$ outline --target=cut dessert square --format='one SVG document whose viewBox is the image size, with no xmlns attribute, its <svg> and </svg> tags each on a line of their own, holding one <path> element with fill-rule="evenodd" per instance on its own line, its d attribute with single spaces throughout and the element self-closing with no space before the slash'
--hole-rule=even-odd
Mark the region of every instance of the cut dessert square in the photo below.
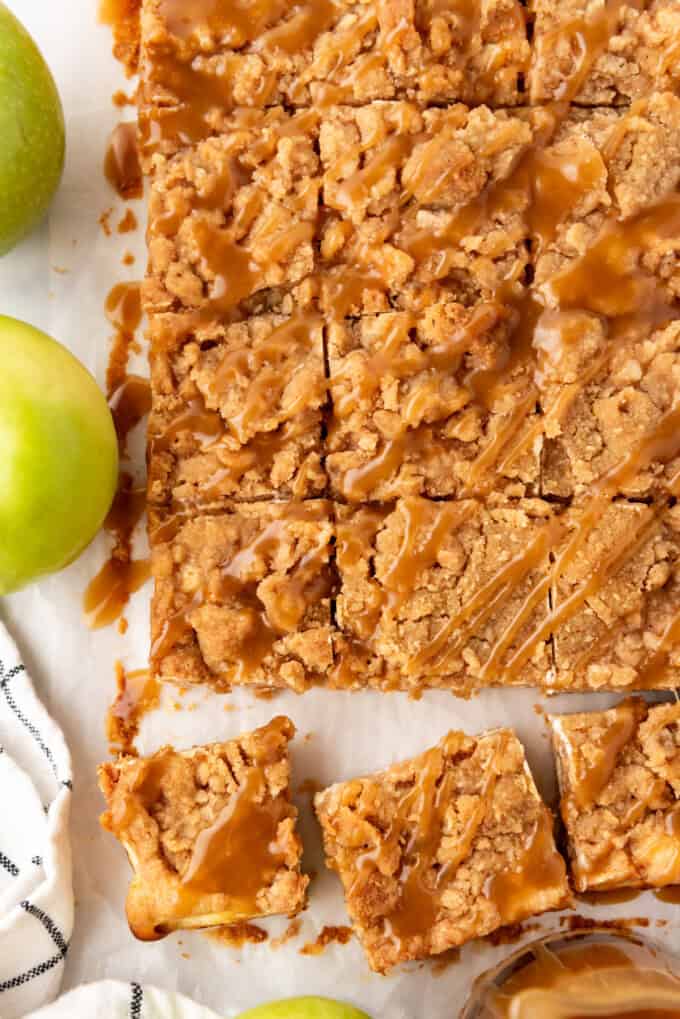
<svg viewBox="0 0 680 1019">
<path fill-rule="evenodd" d="M 330 503 L 321 500 L 298 503 L 257 502 L 236 505 L 214 514 L 193 515 L 191 510 L 174 514 L 151 509 L 150 534 L 155 589 L 152 604 L 152 671 L 159 679 L 187 683 L 207 683 L 224 690 L 232 685 L 251 685 L 267 689 L 286 686 L 299 692 L 324 675 L 332 662 L 330 598 L 333 584 L 329 562 L 333 527 Z"/>
<path fill-rule="evenodd" d="M 337 871 L 343 884 L 348 911 L 372 969 L 381 973 L 400 963 L 437 954 L 543 911 L 564 907 L 571 902 L 564 861 L 554 846 L 552 816 L 539 796 L 517 737 L 511 730 L 498 730 L 474 738 L 452 731 L 438 745 L 412 760 L 397 764 L 382 773 L 337 784 L 315 795 L 315 809 L 323 831 L 327 865 Z"/>
<path fill-rule="evenodd" d="M 536 104 L 567 100 L 590 105 L 624 105 L 643 97 L 651 91 L 677 89 L 680 82 L 680 11 L 676 0 L 559 0 L 529 0 L 528 5 L 533 22 L 533 37 L 529 87 L 531 102 Z"/>
<path fill-rule="evenodd" d="M 134 872 L 127 899 L 127 917 L 133 934 L 143 940 L 155 940 L 175 930 L 223 926 L 254 918 L 278 914 L 292 915 L 304 908 L 308 878 L 300 870 L 302 845 L 296 830 L 297 811 L 290 800 L 290 768 L 287 745 L 296 731 L 291 720 L 280 716 L 266 726 L 231 741 L 178 751 L 166 746 L 148 758 L 123 757 L 98 769 L 100 786 L 109 806 L 100 823 L 116 836 L 126 850 Z"/>
<path fill-rule="evenodd" d="M 521 102 L 530 53 L 523 5 L 517 0 L 480 0 L 468 5 L 456 0 L 309 0 L 305 4 L 287 0 L 273 0 L 246 8 L 232 3 L 188 4 L 179 0 L 142 0 L 141 102 L 143 134 L 148 146 L 176 147 L 224 130 L 225 118 L 232 107 L 281 105 L 318 108 L 333 102 L 360 104 L 377 99 L 406 98 L 425 104 L 461 100 L 472 104 L 513 105 Z"/>
<path fill-rule="evenodd" d="M 553 549 L 554 563 L 551 569 L 552 600 L 551 627 L 554 636 L 555 660 L 555 689 L 658 689 L 676 686 L 680 655 L 680 506 L 653 505 L 608 501 L 606 495 L 595 495 L 581 506 L 574 505 L 561 516 L 566 535 Z"/>
<path fill-rule="evenodd" d="M 572 874 L 577 891 L 631 887 L 657 887 L 680 883 L 680 704 L 647 705 L 642 699 L 632 698 L 607 711 L 550 717 L 561 795 L 561 810 L 567 832 Z"/>
<path fill-rule="evenodd" d="M 323 493 L 327 482 L 321 463 L 322 407 L 326 399 L 322 320 L 313 312 L 299 312 L 289 315 L 271 314 L 255 315 L 243 322 L 222 324 L 171 314 L 150 317 L 152 406 L 149 422 L 149 498 L 152 503 L 191 506 L 224 506 L 230 499 L 249 500 L 256 498 L 305 498 Z"/>
<path fill-rule="evenodd" d="M 544 429 L 541 478 L 541 495 L 583 499 L 599 487 L 634 498 L 644 498 L 664 489 L 674 491 L 680 478 L 680 321 L 637 335 L 635 330 L 615 339 L 608 337 L 601 317 L 585 312 L 547 312 L 543 315 L 535 335 L 540 361 L 540 393 Z"/>
<path fill-rule="evenodd" d="M 603 109 L 587 110 L 572 109 L 556 126 L 550 143 L 538 156 L 534 168 L 536 199 L 531 213 L 535 247 L 535 284 L 542 299 L 550 308 L 579 309 L 607 317 L 610 331 L 633 324 L 643 312 L 655 313 L 656 325 L 664 320 L 663 313 L 680 295 L 680 269 L 677 257 L 680 233 L 680 97 L 667 93 L 654 93 L 624 111 Z"/>
<path fill-rule="evenodd" d="M 512 363 L 512 320 L 501 305 L 489 301 L 470 309 L 452 302 L 436 305 L 424 313 L 394 312 L 331 323 L 328 328 L 329 384 L 332 406 L 328 426 L 326 466 L 334 495 L 353 502 L 384 501 L 408 495 L 463 497 L 501 490 L 510 497 L 539 493 L 541 420 L 536 413 L 536 389 L 526 365 Z"/>
<path fill-rule="evenodd" d="M 342 106 L 321 110 L 319 136 L 324 212 L 320 235 L 320 256 L 331 267 L 324 272 L 322 291 L 323 306 L 337 318 L 398 308 L 423 310 L 440 300 L 457 300 L 466 303 L 493 295 L 522 278 L 528 260 L 527 189 L 514 171 L 533 139 L 533 118 L 524 111 L 513 113 L 459 105 L 425 110 L 409 102 L 375 102 L 359 108 Z"/>
<path fill-rule="evenodd" d="M 143 292 L 147 312 L 195 309 L 208 318 L 238 317 L 238 308 L 257 292 L 301 282 L 314 268 L 314 240 L 318 215 L 320 180 L 319 158 L 315 149 L 316 115 L 310 111 L 291 116 L 278 107 L 267 111 L 241 110 L 232 114 L 228 133 L 206 140 L 171 157 L 156 155 L 149 207 L 149 269 Z"/>
<path fill-rule="evenodd" d="M 408 497 L 391 506 L 363 507 L 336 506 L 338 572 L 336 662 L 329 682 L 337 686 L 403 687 L 413 690 L 436 685 L 462 694 L 479 687 L 501 684 L 541 685 L 552 664 L 548 637 L 530 638 L 544 626 L 548 613 L 549 552 L 561 533 L 561 522 L 551 506 L 536 499 L 518 500 L 515 505 L 484 505 L 473 500 L 447 502 Z"/>
</svg>

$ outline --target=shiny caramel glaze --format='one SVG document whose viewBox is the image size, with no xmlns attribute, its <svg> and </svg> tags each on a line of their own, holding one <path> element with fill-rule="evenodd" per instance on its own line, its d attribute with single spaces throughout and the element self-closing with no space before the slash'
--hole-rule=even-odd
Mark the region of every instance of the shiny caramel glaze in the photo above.
<svg viewBox="0 0 680 1019">
<path fill-rule="evenodd" d="M 104 164 L 104 174 L 111 185 L 121 199 L 128 200 L 141 198 L 143 193 L 143 181 L 137 144 L 137 126 L 135 122 L 119 123 L 111 134 L 107 146 Z"/>
<path fill-rule="evenodd" d="M 680 982 L 671 962 L 653 947 L 630 935 L 595 930 L 585 935 L 553 936 L 522 949 L 492 976 L 482 976 L 463 1015 L 468 1019 L 500 1019 L 512 1015 L 520 1019 L 539 1015 L 548 1019 L 581 1019 L 594 1015 L 610 1019 L 675 1019 L 680 1013 Z"/>
<path fill-rule="evenodd" d="M 134 560 L 132 550 L 132 538 L 134 530 L 144 514 L 146 505 L 146 493 L 144 488 L 135 487 L 132 476 L 123 472 L 120 477 L 117 491 L 110 511 L 104 523 L 104 530 L 112 536 L 114 544 L 110 556 L 89 584 L 84 594 L 83 605 L 88 625 L 94 629 L 105 627 L 116 621 L 121 615 L 133 594 L 143 586 L 151 575 L 151 566 L 147 559 Z"/>
</svg>

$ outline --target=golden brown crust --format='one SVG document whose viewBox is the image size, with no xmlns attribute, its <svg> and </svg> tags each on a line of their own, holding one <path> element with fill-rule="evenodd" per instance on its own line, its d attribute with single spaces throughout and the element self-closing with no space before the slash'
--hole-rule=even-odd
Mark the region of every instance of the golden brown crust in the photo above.
<svg viewBox="0 0 680 1019">
<path fill-rule="evenodd" d="M 348 911 L 372 969 L 382 973 L 399 963 L 436 954 L 536 913 L 568 905 L 570 898 L 565 866 L 553 843 L 552 818 L 538 794 L 525 761 L 522 746 L 510 730 L 501 730 L 474 738 L 451 731 L 438 746 L 411 760 L 395 765 L 383 773 L 334 785 L 315 796 L 315 809 L 322 828 L 328 867 L 337 871 L 344 888 Z"/>
<path fill-rule="evenodd" d="M 144 940 L 153 940 L 176 929 L 227 925 L 245 919 L 281 913 L 292 915 L 304 907 L 308 878 L 300 872 L 302 844 L 295 830 L 297 811 L 290 801 L 288 743 L 296 732 L 290 720 L 280 716 L 264 727 L 233 740 L 179 752 L 167 747 L 148 758 L 124 757 L 99 767 L 99 784 L 109 806 L 100 823 L 124 845 L 135 872 L 128 895 L 127 913 L 132 933 Z"/>
<path fill-rule="evenodd" d="M 675 410 L 680 384 L 680 322 L 675 322 L 650 334 L 622 339 L 609 350 L 600 319 L 595 315 L 577 312 L 571 315 L 572 326 L 579 339 L 569 348 L 568 355 L 545 367 L 541 389 L 543 407 L 550 417 L 543 444 L 541 478 L 543 495 L 586 498 L 590 487 L 623 463 L 633 447 L 642 443 Z M 651 454 L 620 486 L 621 493 L 632 498 L 645 498 L 663 490 L 680 466 L 677 456 L 668 457 L 653 450 Z M 545 336 L 550 335 L 551 323 L 549 314 L 544 321 Z"/>
<path fill-rule="evenodd" d="M 149 270 L 142 294 L 147 312 L 195 309 L 205 315 L 231 315 L 257 291 L 298 283 L 315 267 L 313 242 L 318 211 L 320 181 L 318 157 L 314 145 L 316 116 L 306 112 L 291 116 L 278 107 L 267 111 L 244 110 L 233 113 L 227 133 L 204 141 L 173 156 L 156 155 L 152 161 L 153 177 L 149 206 Z"/>
<path fill-rule="evenodd" d="M 577 890 L 628 887 L 659 887 L 680 882 L 680 705 L 673 703 L 649 707 L 640 699 L 631 699 L 608 711 L 550 717 L 561 791 L 561 808 L 568 836 L 572 871 Z"/>
</svg>

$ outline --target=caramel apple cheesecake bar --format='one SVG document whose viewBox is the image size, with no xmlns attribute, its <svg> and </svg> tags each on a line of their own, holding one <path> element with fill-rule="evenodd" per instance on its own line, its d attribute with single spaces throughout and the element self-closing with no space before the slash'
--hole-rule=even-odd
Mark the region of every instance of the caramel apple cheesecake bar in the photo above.
<svg viewBox="0 0 680 1019">
<path fill-rule="evenodd" d="M 435 955 L 538 913 L 563 907 L 571 903 L 565 865 L 553 842 L 553 818 L 537 792 L 518 739 L 511 730 L 497 730 L 475 738 L 451 731 L 438 745 L 411 760 L 397 764 L 382 773 L 333 785 L 315 796 L 315 808 L 323 833 L 327 865 L 338 873 L 344 889 L 348 911 L 372 969 L 383 973 L 400 963 Z"/>
<path fill-rule="evenodd" d="M 280 716 L 264 727 L 231 741 L 179 751 L 166 746 L 148 758 L 126 757 L 99 766 L 99 784 L 109 806 L 100 823 L 124 845 L 134 872 L 127 899 L 127 916 L 133 934 L 143 940 L 156 940 L 175 930 L 227 926 L 245 920 L 277 914 L 293 915 L 304 908 L 308 878 L 299 870 L 302 846 L 296 831 L 297 810 L 291 803 L 288 745 L 296 730 L 290 720 Z"/>
<path fill-rule="evenodd" d="M 680 705 L 673 703 L 648 705 L 640 698 L 629 698 L 612 709 L 600 712 L 550 716 L 561 794 L 561 811 L 567 834 L 572 875 L 577 891 L 633 887 L 660 887 L 680 883 Z"/>
</svg>

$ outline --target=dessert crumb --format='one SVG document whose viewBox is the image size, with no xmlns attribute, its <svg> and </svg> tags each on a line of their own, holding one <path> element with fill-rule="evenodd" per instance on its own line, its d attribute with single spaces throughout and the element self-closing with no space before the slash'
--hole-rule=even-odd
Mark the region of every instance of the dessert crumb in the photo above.
<svg viewBox="0 0 680 1019">
<path fill-rule="evenodd" d="M 329 945 L 335 943 L 342 945 L 347 944 L 353 936 L 353 932 L 351 928 L 347 926 L 336 926 L 330 925 L 323 927 L 320 933 L 315 941 L 306 943 L 300 950 L 300 954 L 314 956 L 322 954 Z"/>
<path fill-rule="evenodd" d="M 280 936 L 270 940 L 270 947 L 273 949 L 277 949 L 294 938 L 299 934 L 301 927 L 301 920 L 297 918 L 291 921 Z"/>
</svg>

